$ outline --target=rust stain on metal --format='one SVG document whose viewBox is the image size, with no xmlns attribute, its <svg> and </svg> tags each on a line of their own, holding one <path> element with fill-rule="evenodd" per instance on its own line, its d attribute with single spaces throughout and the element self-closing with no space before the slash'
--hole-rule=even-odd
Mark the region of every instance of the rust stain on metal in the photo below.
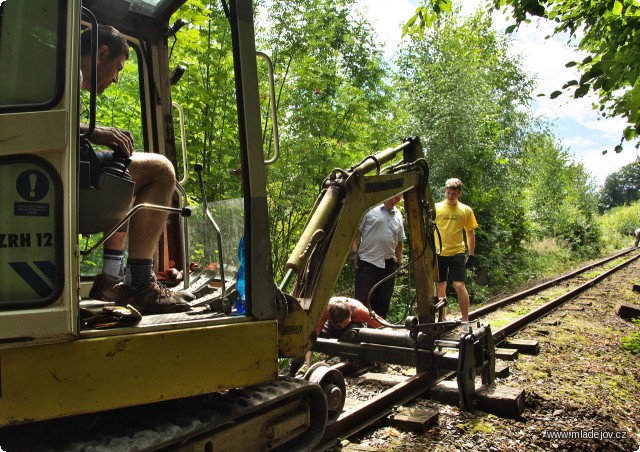
<svg viewBox="0 0 640 452">
<path fill-rule="evenodd" d="M 106 357 L 113 357 L 117 355 L 119 353 L 124 351 L 126 346 L 126 344 L 131 340 L 123 340 L 116 343 L 111 351 L 107 353 Z"/>
<path fill-rule="evenodd" d="M 50 372 L 51 377 L 56 381 L 56 382 L 61 383 L 61 379 L 57 376 L 55 372 L 51 371 Z"/>
<path fill-rule="evenodd" d="M 17 135 L 12 135 L 14 136 L 9 136 L 2 138 L 0 138 L 0 143 L 4 143 L 8 142 L 17 138 Z"/>
</svg>

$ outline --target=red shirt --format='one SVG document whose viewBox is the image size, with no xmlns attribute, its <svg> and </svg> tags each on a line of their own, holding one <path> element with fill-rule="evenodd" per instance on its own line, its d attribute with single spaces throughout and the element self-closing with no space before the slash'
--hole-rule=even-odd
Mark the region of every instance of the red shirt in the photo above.
<svg viewBox="0 0 640 452">
<path fill-rule="evenodd" d="M 322 330 L 329 317 L 329 307 L 332 301 L 338 299 L 345 299 L 348 303 L 351 309 L 351 323 L 355 322 L 358 323 L 365 323 L 368 327 L 375 328 L 379 328 L 383 326 L 381 323 L 376 320 L 370 315 L 369 311 L 365 305 L 359 301 L 355 299 L 344 297 L 335 297 L 331 298 L 320 323 L 316 328 L 316 332 L 319 336 Z"/>
</svg>

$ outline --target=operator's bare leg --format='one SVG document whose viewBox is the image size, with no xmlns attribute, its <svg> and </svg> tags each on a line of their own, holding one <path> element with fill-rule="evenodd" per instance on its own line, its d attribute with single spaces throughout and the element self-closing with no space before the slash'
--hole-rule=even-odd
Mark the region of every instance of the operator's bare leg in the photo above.
<svg viewBox="0 0 640 452">
<path fill-rule="evenodd" d="M 441 298 L 446 298 L 446 289 L 447 281 L 439 281 L 437 284 L 438 297 Z M 446 321 L 446 314 L 447 316 L 446 308 L 446 304 L 443 309 L 443 315 L 440 321 Z"/>
<path fill-rule="evenodd" d="M 174 169 L 168 160 L 158 154 L 144 153 L 135 153 L 129 166 L 129 171 L 136 185 L 135 204 L 150 203 L 165 206 L 170 205 L 176 181 Z M 131 218 L 129 224 L 129 259 L 151 259 L 155 248 L 166 224 L 168 213 L 149 209 L 142 209 Z"/>
<path fill-rule="evenodd" d="M 158 154 L 140 153 L 135 153 L 128 168 L 134 182 L 136 183 L 135 204 L 148 203 L 169 206 L 175 184 L 175 174 L 168 160 L 161 158 Z M 152 257 L 156 245 L 164 227 L 168 214 L 164 212 L 143 209 L 135 214 L 130 220 L 129 229 L 132 238 L 129 249 L 129 259 L 148 259 Z M 105 248 L 116 250 L 125 250 L 128 232 L 115 232 L 104 244 Z"/>
<path fill-rule="evenodd" d="M 116 232 L 104 243 L 104 247 L 116 250 L 124 250 L 126 246 L 127 232 Z"/>
<path fill-rule="evenodd" d="M 460 308 L 462 320 L 464 322 L 468 322 L 469 318 L 469 305 L 470 301 L 468 293 L 466 287 L 465 283 L 461 281 L 454 281 L 453 285 L 457 295 L 458 301 Z"/>
<path fill-rule="evenodd" d="M 173 293 L 157 282 L 153 268 L 153 253 L 166 224 L 168 213 L 149 209 L 141 209 L 129 220 L 129 252 L 127 269 L 124 283 L 118 290 L 115 301 L 117 305 L 134 307 L 143 314 L 156 314 L 188 311 L 190 307 L 180 293 Z M 171 163 L 161 155 L 148 153 L 135 153 L 128 168 L 133 180 L 136 184 L 135 193 L 135 205 L 146 203 L 164 206 L 170 205 L 176 182 L 175 172 Z"/>
<path fill-rule="evenodd" d="M 135 205 L 145 203 L 169 206 L 175 185 L 175 173 L 169 161 L 156 154 L 142 153 L 135 153 L 128 168 L 133 180 L 136 184 L 135 197 Z M 129 229 L 131 236 L 129 251 L 129 259 L 148 259 L 152 257 L 156 245 L 166 223 L 168 213 L 146 209 L 137 212 L 130 220 Z M 105 242 L 104 247 L 108 249 L 119 250 L 125 250 L 128 232 L 116 232 Z"/>
</svg>

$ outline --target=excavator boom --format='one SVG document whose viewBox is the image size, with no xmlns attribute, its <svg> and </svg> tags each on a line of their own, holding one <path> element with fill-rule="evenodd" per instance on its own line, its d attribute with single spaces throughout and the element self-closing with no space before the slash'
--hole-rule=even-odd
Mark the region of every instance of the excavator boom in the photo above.
<svg viewBox="0 0 640 452">
<path fill-rule="evenodd" d="M 325 180 L 314 209 L 309 215 L 304 231 L 286 265 L 288 272 L 281 287 L 286 287 L 295 275 L 295 284 L 291 294 L 300 302 L 290 301 L 296 311 L 307 312 L 307 322 L 293 323 L 305 318 L 298 314 L 290 317 L 285 325 L 284 335 L 289 336 L 280 346 L 280 353 L 284 356 L 299 356 L 309 349 L 315 338 L 315 327 L 320 322 L 344 264 L 363 216 L 371 208 L 399 194 L 404 196 L 410 242 L 411 265 L 415 275 L 417 302 L 420 321 L 426 323 L 434 322 L 433 302 L 435 294 L 436 269 L 433 228 L 434 205 L 428 181 L 429 171 L 419 139 L 414 137 L 408 139 L 401 145 L 367 157 L 360 163 L 348 170 L 334 170 Z M 296 332 L 303 338 L 295 341 L 290 336 Z M 285 348 L 285 344 L 292 344 L 289 348 Z"/>
</svg>

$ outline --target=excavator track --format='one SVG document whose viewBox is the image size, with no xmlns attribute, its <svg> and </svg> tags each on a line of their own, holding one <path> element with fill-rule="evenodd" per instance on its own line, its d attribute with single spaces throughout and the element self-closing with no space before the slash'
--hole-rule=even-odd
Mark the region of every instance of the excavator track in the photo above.
<svg viewBox="0 0 640 452">
<path fill-rule="evenodd" d="M 279 381 L 230 391 L 76 417 L 42 423 L 11 427 L 0 430 L 0 444 L 6 452 L 27 450 L 76 451 L 136 450 L 141 451 L 164 450 L 234 450 L 249 448 L 253 450 L 308 450 L 320 441 L 327 419 L 327 403 L 325 394 L 319 386 L 300 379 L 282 378 Z M 126 398 L 126 387 L 122 395 Z"/>
</svg>

